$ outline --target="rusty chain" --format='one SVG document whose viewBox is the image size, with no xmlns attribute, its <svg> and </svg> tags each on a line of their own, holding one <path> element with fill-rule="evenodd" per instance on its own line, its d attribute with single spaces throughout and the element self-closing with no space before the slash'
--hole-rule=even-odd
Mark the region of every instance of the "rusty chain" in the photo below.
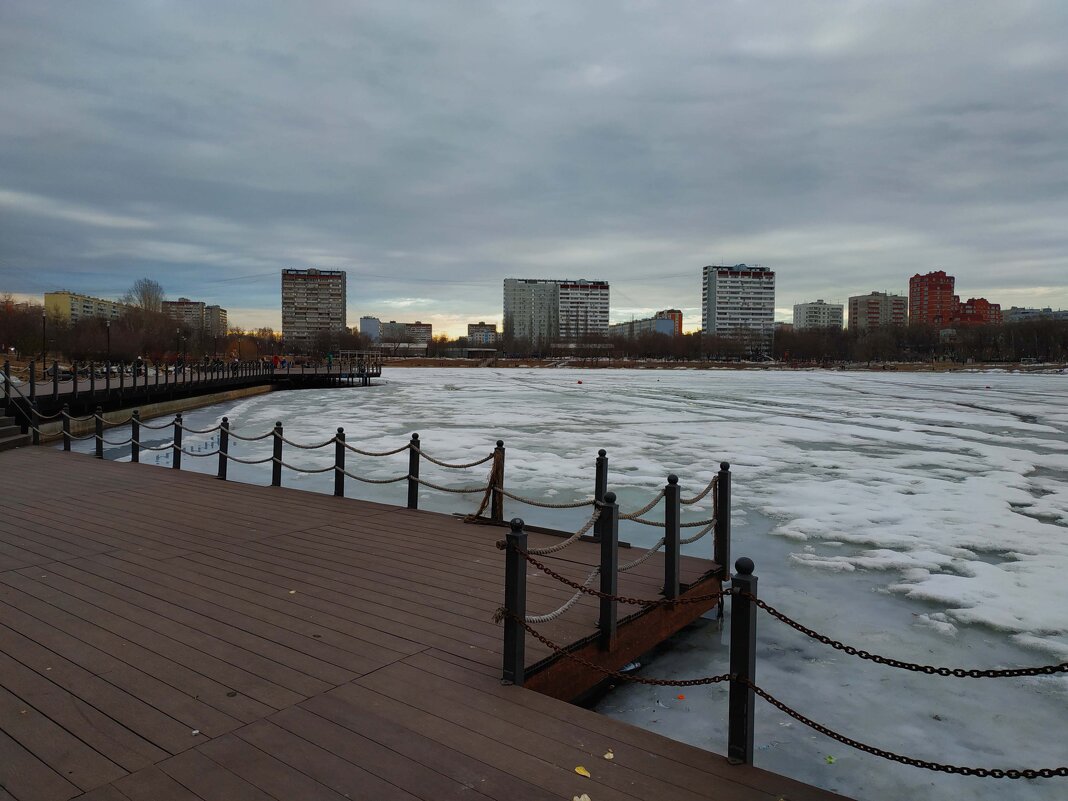
<svg viewBox="0 0 1068 801">
<path fill-rule="evenodd" d="M 633 683 L 660 686 L 688 687 L 715 684 L 730 680 L 731 674 L 726 674 L 690 679 L 663 679 L 643 677 L 611 670 L 564 649 L 544 636 L 525 621 L 519 619 L 503 607 L 498 609 L 494 616 L 494 621 L 499 622 L 507 617 L 515 621 L 532 636 L 554 652 L 608 677 Z"/>
<path fill-rule="evenodd" d="M 1033 769 L 992 769 L 961 766 L 934 762 L 901 755 L 894 752 L 872 746 L 845 736 L 808 718 L 785 704 L 749 680 L 741 679 L 741 682 L 766 701 L 784 713 L 812 729 L 836 741 L 861 751 L 892 761 L 929 770 L 959 775 L 987 778 L 1033 779 L 1038 778 L 1068 777 L 1068 767 Z"/>
<path fill-rule="evenodd" d="M 795 621 L 771 605 L 747 592 L 737 592 L 741 597 L 745 597 L 777 619 L 805 635 L 846 654 L 887 666 L 932 675 L 961 678 L 1013 678 L 1068 673 L 1068 662 L 1037 667 L 998 669 L 975 669 L 953 668 L 912 663 L 876 654 L 848 645 L 817 632 Z"/>
<path fill-rule="evenodd" d="M 533 566 L 547 575 L 574 589 L 599 598 L 616 601 L 622 603 L 641 606 L 649 608 L 684 605 L 717 601 L 725 595 L 731 594 L 731 590 L 723 590 L 719 592 L 698 596 L 683 597 L 671 599 L 665 598 L 653 600 L 616 595 L 584 586 L 567 578 L 552 570 L 525 551 L 517 549 L 518 553 Z M 496 543 L 497 548 L 503 550 L 507 548 L 507 541 L 501 540 Z"/>
</svg>

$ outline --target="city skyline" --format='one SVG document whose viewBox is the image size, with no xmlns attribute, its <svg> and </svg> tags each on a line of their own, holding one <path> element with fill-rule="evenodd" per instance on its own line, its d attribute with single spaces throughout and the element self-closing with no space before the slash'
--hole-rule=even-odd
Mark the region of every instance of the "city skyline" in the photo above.
<svg viewBox="0 0 1068 801">
<path fill-rule="evenodd" d="M 474 15 L 462 4 L 256 9 L 118 2 L 71 6 L 47 1 L 0 7 L 0 290 L 39 301 L 43 293 L 61 289 L 115 299 L 141 276 L 158 280 L 171 298 L 194 297 L 227 308 L 235 326 L 282 328 L 275 276 L 285 267 L 346 270 L 349 314 L 424 320 L 443 333 L 459 336 L 473 319 L 501 323 L 500 281 L 522 275 L 596 276 L 612 283 L 612 323 L 679 307 L 690 331 L 699 326 L 702 265 L 763 264 L 777 272 L 776 320 L 789 319 L 793 305 L 821 298 L 838 303 L 872 291 L 907 293 L 909 275 L 944 269 L 980 297 L 1010 306 L 1068 308 L 1068 202 L 1061 177 L 1068 162 L 1068 103 L 1061 92 L 1068 7 L 1039 1 L 1022 8 L 960 2 L 859 6 L 849 3 L 769 3 L 759 7 L 687 5 L 546 4 L 536 11 L 496 6 Z"/>
</svg>

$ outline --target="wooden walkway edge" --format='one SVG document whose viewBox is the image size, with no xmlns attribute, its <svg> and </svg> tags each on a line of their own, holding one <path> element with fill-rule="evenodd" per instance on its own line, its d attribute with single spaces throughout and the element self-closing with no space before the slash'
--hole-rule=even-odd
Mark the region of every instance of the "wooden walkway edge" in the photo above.
<svg viewBox="0 0 1068 801">
<path fill-rule="evenodd" d="M 0 494 L 0 801 L 226 801 L 390 799 L 566 799 L 586 793 L 594 800 L 822 801 L 841 797 L 750 766 L 730 766 L 723 758 L 534 691 L 500 684 L 502 629 L 491 620 L 503 597 L 503 556 L 495 546 L 499 532 L 442 515 L 286 489 L 220 482 L 204 475 L 94 459 L 37 447 L 0 453 L 5 485 Z M 558 643 L 574 643 L 590 636 L 597 609 L 591 599 L 543 630 Z M 569 588 L 530 572 L 528 595 L 532 613 L 554 608 L 570 595 Z M 563 575 L 580 576 L 597 560 L 596 547 L 581 542 L 551 562 Z M 620 591 L 650 597 L 661 579 L 656 558 L 620 582 Z M 689 559 L 683 574 L 698 577 L 707 563 Z M 549 652 L 529 644 L 528 664 L 547 659 Z M 574 773 L 581 764 L 592 778 Z"/>
</svg>

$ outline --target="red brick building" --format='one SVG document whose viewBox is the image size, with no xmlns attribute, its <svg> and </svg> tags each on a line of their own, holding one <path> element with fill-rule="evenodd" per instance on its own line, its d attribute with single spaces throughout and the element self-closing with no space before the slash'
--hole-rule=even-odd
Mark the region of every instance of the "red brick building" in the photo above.
<svg viewBox="0 0 1068 801">
<path fill-rule="evenodd" d="M 675 335 L 678 336 L 682 334 L 683 320 L 683 316 L 681 310 L 675 309 L 669 309 L 656 312 L 654 319 L 669 319 L 673 321 Z"/>
<path fill-rule="evenodd" d="M 916 274 L 910 279 L 909 292 L 909 319 L 912 324 L 920 324 L 950 326 L 956 315 L 956 310 L 959 300 L 954 293 L 955 278 L 941 270 L 924 275 Z"/>
<path fill-rule="evenodd" d="M 958 303 L 956 315 L 954 322 L 960 325 L 1002 325 L 1002 316 L 1000 304 L 991 303 L 984 298 L 972 298 L 965 302 Z"/>
</svg>

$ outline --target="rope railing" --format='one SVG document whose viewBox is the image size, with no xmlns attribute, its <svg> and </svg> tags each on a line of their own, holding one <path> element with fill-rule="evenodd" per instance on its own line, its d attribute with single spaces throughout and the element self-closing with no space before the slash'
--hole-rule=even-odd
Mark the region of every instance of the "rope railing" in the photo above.
<svg viewBox="0 0 1068 801">
<path fill-rule="evenodd" d="M 691 505 L 699 502 L 711 492 L 715 489 L 719 481 L 719 476 L 716 474 L 700 493 L 693 497 L 689 498 L 680 498 L 680 503 L 683 505 Z"/>
<path fill-rule="evenodd" d="M 360 449 L 346 442 L 343 443 L 346 450 L 365 456 L 372 457 L 381 457 L 390 456 L 410 450 L 410 444 L 408 443 L 400 447 L 391 450 L 383 451 L 369 451 Z"/>
<path fill-rule="evenodd" d="M 628 513 L 619 513 L 619 520 L 637 520 L 644 514 L 650 511 L 665 497 L 666 491 L 662 488 L 654 497 L 654 498 L 641 508 Z"/>
<path fill-rule="evenodd" d="M 580 588 L 561 606 L 552 612 L 540 615 L 524 615 L 525 624 L 538 625 L 556 620 L 571 609 L 585 594 L 582 588 Z M 590 584 L 600 575 L 600 568 L 599 566 L 590 571 L 582 585 L 582 587 L 588 589 Z"/>
<path fill-rule="evenodd" d="M 340 471 L 344 476 L 363 483 L 381 485 L 401 482 L 410 478 L 407 474 L 391 478 L 383 479 L 376 479 L 360 476 L 345 470 Z"/>
<path fill-rule="evenodd" d="M 450 469 L 467 469 L 479 466 L 491 460 L 495 457 L 494 451 L 479 460 L 471 462 L 459 464 L 442 461 L 428 454 L 421 448 L 409 445 L 412 451 L 416 452 L 423 458 L 436 465 Z"/>
<path fill-rule="evenodd" d="M 565 540 L 556 544 L 539 548 L 528 548 L 527 552 L 536 556 L 540 556 L 549 555 L 560 551 L 568 547 L 582 538 L 595 525 L 601 514 L 602 509 L 599 505 L 595 509 L 593 514 L 581 528 L 571 535 Z"/>
<path fill-rule="evenodd" d="M 444 492 L 460 494 L 467 494 L 484 493 L 492 487 L 488 485 L 466 488 L 448 487 L 436 484 L 413 475 L 409 475 L 405 477 L 422 486 Z"/>
<path fill-rule="evenodd" d="M 515 501 L 540 508 L 557 509 L 570 509 L 596 505 L 598 502 L 592 499 L 580 501 L 557 503 L 546 502 L 520 496 L 513 493 L 501 487 L 492 488 L 506 497 Z"/>
<path fill-rule="evenodd" d="M 323 442 L 318 444 L 305 444 L 292 441 L 284 436 L 280 438 L 283 443 L 304 450 L 316 450 L 327 446 L 333 444 L 338 440 L 335 436 Z"/>
</svg>

